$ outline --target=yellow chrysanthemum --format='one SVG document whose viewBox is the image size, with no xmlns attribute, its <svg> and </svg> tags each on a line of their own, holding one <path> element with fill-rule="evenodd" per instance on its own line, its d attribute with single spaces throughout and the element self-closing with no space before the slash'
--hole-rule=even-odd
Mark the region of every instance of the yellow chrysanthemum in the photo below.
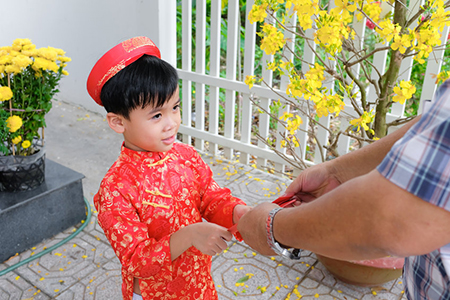
<svg viewBox="0 0 450 300">
<path fill-rule="evenodd" d="M 10 100 L 13 96 L 12 90 L 8 87 L 0 87 L 0 102 Z"/>
<path fill-rule="evenodd" d="M 22 141 L 22 137 L 20 136 L 16 136 L 18 137 L 13 138 L 12 141 L 13 144 L 17 144 L 21 142 Z"/>
<path fill-rule="evenodd" d="M 56 48 L 49 47 L 47 48 L 42 48 L 38 49 L 38 56 L 46 59 L 52 61 L 56 61 L 58 55 L 56 50 L 54 49 Z"/>
<path fill-rule="evenodd" d="M 22 70 L 28 66 L 33 62 L 31 58 L 25 55 L 19 54 L 21 55 L 19 55 L 11 59 L 12 64 Z"/>
<path fill-rule="evenodd" d="M 5 68 L 5 72 L 10 74 L 15 73 L 13 74 L 18 74 L 22 72 L 21 68 L 16 65 L 6 65 Z"/>
<path fill-rule="evenodd" d="M 22 125 L 22 120 L 19 116 L 13 115 L 8 118 L 6 122 L 10 132 L 13 133 L 17 131 Z"/>
<path fill-rule="evenodd" d="M 13 49 L 16 51 L 21 51 L 25 45 L 26 46 L 32 44 L 31 40 L 29 39 L 22 39 L 18 38 L 13 41 L 12 48 Z"/>
<path fill-rule="evenodd" d="M 22 144 L 22 148 L 26 149 L 27 148 L 31 146 L 31 142 L 29 140 L 25 140 Z"/>
</svg>

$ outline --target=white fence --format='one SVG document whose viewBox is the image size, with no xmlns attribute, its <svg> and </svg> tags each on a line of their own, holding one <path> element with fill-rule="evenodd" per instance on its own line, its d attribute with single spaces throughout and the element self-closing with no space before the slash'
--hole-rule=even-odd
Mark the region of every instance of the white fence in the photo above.
<svg viewBox="0 0 450 300">
<path fill-rule="evenodd" d="M 222 149 L 221 153 L 228 159 L 235 159 L 238 151 L 240 162 L 247 164 L 256 162 L 258 168 L 267 167 L 268 160 L 273 162 L 276 170 L 284 171 L 286 162 L 263 143 L 254 139 L 256 130 L 263 137 L 268 137 L 270 118 L 265 114 L 259 114 L 255 129 L 254 108 L 249 98 L 253 94 L 258 96 L 260 105 L 269 110 L 270 103 L 279 99 L 279 94 L 286 95 L 287 78 L 282 78 L 279 89 L 274 91 L 264 86 L 255 86 L 250 90 L 243 80 L 245 76 L 254 74 L 256 25 L 247 20 L 245 24 L 245 44 L 240 46 L 240 17 L 238 0 L 229 0 L 227 20 L 228 24 L 226 48 L 226 62 L 221 61 L 220 53 L 221 49 L 222 4 L 220 0 L 211 0 L 210 23 L 210 39 L 207 40 L 206 7 L 206 0 L 195 1 L 196 15 L 193 17 L 192 0 L 182 0 L 182 67 L 178 70 L 182 83 L 182 125 L 180 129 L 185 143 L 190 143 L 195 137 L 195 148 L 205 151 L 205 142 L 207 142 L 209 152 L 218 156 L 218 148 Z M 436 51 L 429 56 L 419 110 L 421 112 L 423 99 L 431 99 L 436 88 L 432 74 L 438 74 L 441 67 L 444 51 Z M 412 65 L 412 58 L 405 58 L 400 71 L 400 79 L 409 79 Z M 388 116 L 389 122 L 404 115 L 404 105 L 396 103 Z M 380 71 L 385 69 L 387 51 L 376 53 L 374 64 Z M 301 144 L 297 153 L 305 159 L 307 133 L 301 131 L 297 137 Z M 340 138 L 338 149 L 340 155 L 349 152 L 350 137 Z M 318 127 L 317 137 L 319 145 L 327 145 L 329 132 Z M 354 28 L 360 37 L 364 37 L 365 21 L 355 21 Z M 308 164 L 320 163 L 324 157 L 318 153 L 320 147 L 316 147 L 316 153 Z M 271 71 L 263 68 L 263 76 L 269 85 L 273 85 Z M 313 52 L 305 50 L 303 60 L 314 62 Z M 330 127 L 331 116 L 320 118 L 320 124 Z M 224 131 L 219 133 L 219 113 L 222 109 Z M 239 50 L 242 46 L 245 50 L 243 68 L 241 66 Z M 206 50 L 209 44 L 209 75 L 206 71 Z M 222 108 L 219 99 L 219 91 L 225 94 L 225 103 Z M 445 44 L 449 29 L 445 28 L 441 44 Z M 253 0 L 247 0 L 247 16 L 253 4 Z M 262 62 L 273 60 L 271 56 L 264 55 Z M 347 106 L 345 110 L 347 114 L 353 114 L 351 106 Z M 283 153 L 279 138 L 275 147 Z M 191 40 L 193 26 L 196 32 L 195 41 Z M 286 36 L 292 45 L 294 36 Z M 221 69 L 225 69 L 225 76 L 219 74 Z M 239 105 L 238 115 L 236 115 L 235 105 Z M 195 42 L 195 53 L 191 46 Z M 303 129 L 309 125 L 304 121 Z M 194 87 L 196 94 L 191 94 Z M 416 8 L 420 5 L 409 5 Z M 329 82 L 330 88 L 334 82 Z M 375 92 L 369 90 L 369 95 Z M 195 60 L 195 67 L 191 64 Z"/>
</svg>

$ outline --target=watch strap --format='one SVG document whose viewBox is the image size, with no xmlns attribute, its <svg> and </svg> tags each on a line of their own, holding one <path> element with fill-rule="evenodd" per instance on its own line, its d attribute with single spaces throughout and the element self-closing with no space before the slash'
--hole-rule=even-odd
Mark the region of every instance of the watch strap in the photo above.
<svg viewBox="0 0 450 300">
<path fill-rule="evenodd" d="M 275 251 L 278 255 L 286 257 L 293 260 L 297 260 L 301 258 L 301 249 L 288 249 L 281 246 L 275 239 L 273 233 L 273 224 L 275 215 L 281 210 L 283 209 L 282 207 L 278 207 L 271 210 L 268 215 L 266 223 L 266 230 L 267 242 L 271 249 Z"/>
</svg>

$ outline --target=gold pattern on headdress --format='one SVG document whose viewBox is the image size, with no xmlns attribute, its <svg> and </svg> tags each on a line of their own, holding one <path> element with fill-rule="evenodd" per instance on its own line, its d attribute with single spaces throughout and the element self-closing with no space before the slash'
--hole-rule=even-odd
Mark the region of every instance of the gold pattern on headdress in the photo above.
<svg viewBox="0 0 450 300">
<path fill-rule="evenodd" d="M 105 74 L 98 82 L 96 91 L 100 91 L 98 88 L 100 87 L 111 78 L 124 68 L 125 68 L 125 64 L 126 60 L 123 60 L 118 63 L 110 68 Z"/>
<path fill-rule="evenodd" d="M 145 37 L 134 37 L 136 38 L 132 38 L 123 42 L 122 41 L 122 46 L 125 51 L 128 52 L 134 51 L 136 49 L 145 46 L 152 46 L 156 47 L 155 45 L 149 38 Z"/>
</svg>

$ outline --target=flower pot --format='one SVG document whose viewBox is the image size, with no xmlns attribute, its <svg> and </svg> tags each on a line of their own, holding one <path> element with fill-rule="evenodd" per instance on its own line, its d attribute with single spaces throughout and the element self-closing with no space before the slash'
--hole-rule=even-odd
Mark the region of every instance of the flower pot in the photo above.
<svg viewBox="0 0 450 300">
<path fill-rule="evenodd" d="M 342 281 L 351 284 L 359 286 L 377 286 L 396 279 L 402 275 L 403 266 L 404 262 L 404 258 L 396 258 L 390 257 L 371 260 L 355 261 L 342 261 L 326 257 L 316 254 L 318 259 L 333 276 Z"/>
<path fill-rule="evenodd" d="M 38 151 L 31 155 L 27 156 L 0 156 L 0 191 L 5 192 L 12 192 L 32 190 L 40 186 L 45 180 L 45 150 L 41 147 Z"/>
</svg>

